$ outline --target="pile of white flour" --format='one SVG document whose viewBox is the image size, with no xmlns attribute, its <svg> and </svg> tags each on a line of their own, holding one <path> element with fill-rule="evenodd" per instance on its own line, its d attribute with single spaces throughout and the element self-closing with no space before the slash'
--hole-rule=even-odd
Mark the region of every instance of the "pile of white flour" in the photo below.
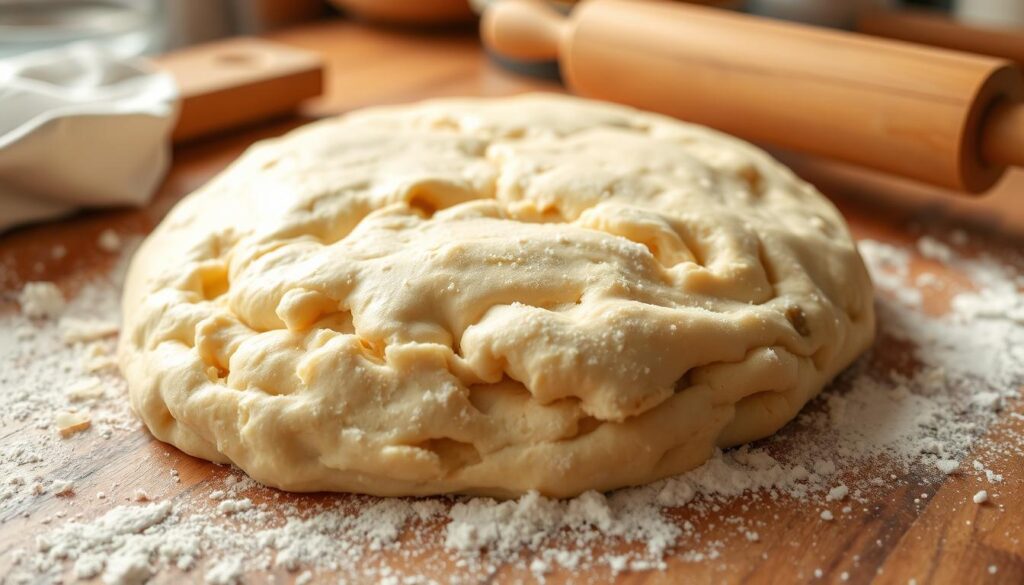
<svg viewBox="0 0 1024 585">
<path fill-rule="evenodd" d="M 8 568 L 10 583 L 101 578 L 108 584 L 143 583 L 158 571 L 185 572 L 214 584 L 239 582 L 248 571 L 290 573 L 302 584 L 324 571 L 387 583 L 470 582 L 509 568 L 540 580 L 555 570 L 596 569 L 598 575 L 661 568 L 668 554 L 692 562 L 715 562 L 728 543 L 705 535 L 692 519 L 709 519 L 735 530 L 734 537 L 753 542 L 774 537 L 767 528 L 725 510 L 735 501 L 792 500 L 810 508 L 825 522 L 840 522 L 851 510 L 911 482 L 926 486 L 953 472 L 977 478 L 976 504 L 998 507 L 1005 460 L 1024 454 L 1021 436 L 994 446 L 982 437 L 999 412 L 1017 400 L 1024 373 L 1024 277 L 1011 267 L 1019 258 L 968 257 L 932 237 L 922 237 L 914 250 L 874 241 L 859 242 L 877 286 L 880 330 L 875 349 L 849 369 L 780 434 L 760 444 L 720 453 L 698 470 L 652 485 L 605 494 L 589 493 L 568 501 L 552 501 L 534 494 L 506 502 L 472 498 L 384 499 L 348 495 L 304 496 L 302 506 L 283 501 L 294 498 L 255 484 L 237 472 L 217 472 L 227 478 L 189 490 L 174 489 L 179 475 L 172 468 L 165 481 L 173 499 L 159 499 L 137 490 L 129 501 L 100 498 L 101 515 L 76 516 L 80 467 L 73 465 L 81 453 L 118 434 L 138 437 L 144 432 L 127 409 L 123 383 L 110 365 L 118 312 L 118 270 L 107 280 L 84 283 L 64 305 L 43 285 L 31 313 L 0 316 L 0 428 L 16 431 L 0 442 L 0 525 L 15 525 L 29 515 L 47 528 L 26 541 L 0 547 L 0 572 Z M 937 316 L 924 311 L 921 290 L 949 281 L 935 275 L 946 264 L 967 277 L 974 289 L 938 292 L 951 296 L 949 312 Z M 962 233 L 951 238 L 959 251 L 971 246 Z M 166 473 L 166 464 L 158 462 L 140 474 Z M 982 460 L 968 453 L 989 452 Z"/>
</svg>

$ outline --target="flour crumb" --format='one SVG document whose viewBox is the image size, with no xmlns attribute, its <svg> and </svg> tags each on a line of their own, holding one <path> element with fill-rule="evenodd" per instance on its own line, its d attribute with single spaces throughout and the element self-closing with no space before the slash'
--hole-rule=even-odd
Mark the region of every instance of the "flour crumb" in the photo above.
<svg viewBox="0 0 1024 585">
<path fill-rule="evenodd" d="M 84 354 L 80 361 L 82 368 L 85 372 L 93 374 L 116 368 L 116 360 L 110 353 L 109 348 L 102 343 L 99 342 L 88 345 L 85 349 Z"/>
<path fill-rule="evenodd" d="M 22 314 L 32 318 L 55 318 L 59 316 L 65 307 L 65 300 L 62 292 L 54 283 L 43 281 L 27 282 L 21 292 L 18 299 L 21 306 Z"/>
<path fill-rule="evenodd" d="M 243 560 L 239 555 L 221 560 L 212 566 L 206 573 L 205 578 L 205 582 L 210 585 L 236 585 L 241 582 L 242 577 L 244 573 Z"/>
<path fill-rule="evenodd" d="M 218 505 L 218 510 L 225 514 L 233 514 L 251 509 L 252 507 L 252 501 L 246 498 L 241 499 L 229 499 L 221 501 Z"/>
<path fill-rule="evenodd" d="M 826 501 L 841 501 L 846 498 L 849 492 L 849 489 L 846 485 L 840 484 L 830 490 L 827 495 Z"/>
<path fill-rule="evenodd" d="M 102 250 L 109 253 L 114 253 L 120 251 L 122 244 L 121 238 L 113 229 L 105 229 L 99 236 L 97 243 Z"/>
<path fill-rule="evenodd" d="M 88 413 L 81 411 L 65 411 L 58 413 L 55 417 L 55 421 L 58 431 L 61 436 L 66 438 L 85 430 L 91 426 L 91 419 Z"/>
<path fill-rule="evenodd" d="M 142 551 L 127 550 L 129 551 L 120 551 L 109 558 L 106 563 L 106 569 L 101 580 L 107 585 L 141 585 L 149 580 L 154 573 L 150 566 L 148 554 Z"/>
<path fill-rule="evenodd" d="M 929 236 L 923 236 L 917 240 L 917 248 L 921 255 L 927 258 L 938 261 L 944 264 L 948 264 L 952 263 L 956 255 L 952 248 L 933 237 Z"/>
<path fill-rule="evenodd" d="M 941 459 L 936 461 L 936 467 L 943 473 L 947 475 L 953 474 L 959 468 L 959 464 L 956 460 L 946 459 Z"/>
<path fill-rule="evenodd" d="M 972 499 L 975 504 L 983 504 L 988 501 L 989 497 L 987 490 L 981 490 L 974 494 Z"/>
<path fill-rule="evenodd" d="M 55 495 L 62 496 L 72 495 L 74 490 L 74 484 L 72 481 L 62 480 L 56 480 L 51 483 L 51 487 Z"/>
<path fill-rule="evenodd" d="M 823 510 L 820 514 L 821 519 L 826 521 L 830 521 L 834 519 L 834 516 L 832 512 L 828 510 Z"/>
<path fill-rule="evenodd" d="M 79 402 L 99 399 L 103 397 L 105 393 L 103 385 L 98 378 L 90 378 L 78 381 L 68 388 L 66 394 L 68 400 L 72 402 Z"/>
<path fill-rule="evenodd" d="M 60 321 L 59 325 L 63 335 L 64 342 L 70 344 L 81 342 L 93 341 L 116 335 L 120 329 L 117 322 L 113 321 L 94 319 L 86 319 L 64 316 Z"/>
</svg>

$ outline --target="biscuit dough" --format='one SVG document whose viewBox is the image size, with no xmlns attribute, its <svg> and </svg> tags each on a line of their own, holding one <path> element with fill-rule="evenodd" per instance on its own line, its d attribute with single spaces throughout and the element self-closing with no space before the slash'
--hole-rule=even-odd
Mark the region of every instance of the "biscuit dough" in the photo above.
<svg viewBox="0 0 1024 585">
<path fill-rule="evenodd" d="M 386 495 L 419 495 L 452 492 L 509 496 L 532 490 L 558 497 L 643 483 L 694 468 L 720 448 L 766 437 L 784 425 L 873 339 L 874 321 L 871 282 L 839 212 L 815 190 L 761 150 L 709 129 L 618 106 L 553 95 L 531 95 L 505 99 L 455 99 L 365 110 L 314 124 L 254 146 L 224 173 L 180 203 L 146 241 L 132 262 L 124 298 L 125 325 L 119 356 L 134 408 L 155 436 L 197 457 L 235 464 L 263 483 L 295 491 L 334 490 Z"/>
</svg>

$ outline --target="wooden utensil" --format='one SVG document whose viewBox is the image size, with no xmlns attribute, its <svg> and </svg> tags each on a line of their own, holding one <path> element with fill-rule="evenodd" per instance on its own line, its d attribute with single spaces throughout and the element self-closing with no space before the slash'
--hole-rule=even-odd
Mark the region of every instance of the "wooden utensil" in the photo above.
<svg viewBox="0 0 1024 585">
<path fill-rule="evenodd" d="M 157 65 L 175 76 L 181 94 L 180 115 L 172 135 L 173 142 L 181 142 L 280 115 L 294 109 L 300 102 L 320 94 L 323 87 L 323 63 L 318 54 L 267 40 L 241 37 L 198 46 L 174 52 L 157 59 Z"/>
<path fill-rule="evenodd" d="M 1009 59 L 1024 66 L 1024 27 L 998 28 L 957 21 L 937 11 L 904 10 L 869 10 L 859 17 L 856 26 L 858 31 L 868 34 Z"/>
<path fill-rule="evenodd" d="M 676 3 L 632 0 L 592 0 L 582 3 L 567 19 L 536 0 L 503 0 L 486 11 L 481 25 L 484 42 L 496 53 L 516 59 L 558 59 L 566 83 L 575 93 L 638 106 L 717 128 L 756 141 L 838 159 L 963 191 L 980 192 L 992 186 L 1009 166 L 1024 166 L 1024 78 L 1009 61 Z"/>
</svg>

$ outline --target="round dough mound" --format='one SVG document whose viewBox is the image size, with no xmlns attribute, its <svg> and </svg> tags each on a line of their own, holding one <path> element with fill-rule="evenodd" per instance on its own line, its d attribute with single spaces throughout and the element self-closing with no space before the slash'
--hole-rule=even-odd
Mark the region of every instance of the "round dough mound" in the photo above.
<svg viewBox="0 0 1024 585">
<path fill-rule="evenodd" d="M 387 495 L 420 495 L 453 492 L 509 496 L 532 490 L 558 497 L 643 483 L 692 469 L 716 449 L 766 437 L 781 427 L 872 341 L 874 325 L 871 282 L 841 216 L 818 192 L 756 147 L 708 129 L 627 108 L 566 97 L 533 95 L 506 99 L 459 99 L 366 110 L 320 122 L 254 146 L 225 172 L 179 204 L 144 244 L 132 263 L 124 299 L 125 325 L 119 356 L 135 409 L 155 436 L 197 457 L 235 464 L 263 483 L 296 491 L 332 490 Z"/>
</svg>

